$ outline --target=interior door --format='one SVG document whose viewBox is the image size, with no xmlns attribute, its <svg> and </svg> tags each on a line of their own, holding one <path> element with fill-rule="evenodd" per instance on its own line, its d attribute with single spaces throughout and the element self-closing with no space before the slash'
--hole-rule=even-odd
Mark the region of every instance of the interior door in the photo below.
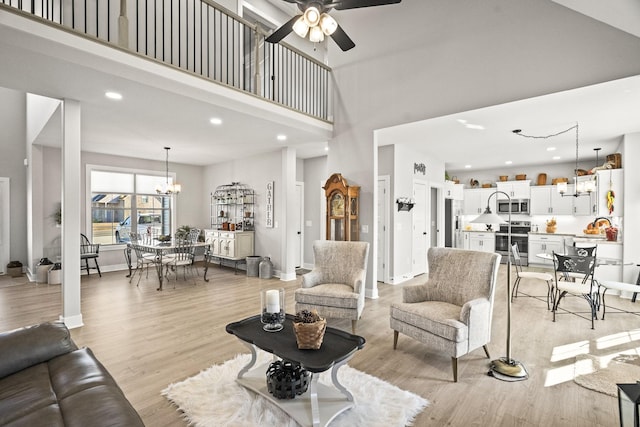
<svg viewBox="0 0 640 427">
<path fill-rule="evenodd" d="M 297 182 L 295 187 L 296 195 L 296 214 L 293 219 L 294 224 L 294 228 L 296 231 L 295 241 L 293 242 L 294 246 L 294 267 L 299 269 L 302 265 L 303 253 L 303 230 L 302 228 L 304 212 L 304 190 L 302 182 Z"/>
<path fill-rule="evenodd" d="M 388 256 L 388 249 L 387 245 L 388 239 L 388 231 L 389 187 L 389 177 L 378 177 L 377 208 L 378 213 L 377 222 L 377 228 L 378 232 L 377 237 L 377 280 L 386 283 L 388 280 L 387 274 Z"/>
<path fill-rule="evenodd" d="M 438 224 L 439 220 L 438 211 L 439 206 L 438 201 L 438 189 L 434 187 L 430 187 L 430 207 L 429 230 L 430 234 L 429 247 L 437 247 L 438 245 L 439 229 Z"/>
<path fill-rule="evenodd" d="M 426 273 L 427 261 L 426 256 L 428 245 L 427 212 L 428 212 L 427 205 L 428 201 L 427 192 L 427 186 L 425 182 L 416 180 L 413 184 L 415 205 L 412 211 L 413 215 L 412 219 L 413 225 L 413 243 L 412 247 L 413 267 L 413 275 L 415 276 Z"/>
</svg>

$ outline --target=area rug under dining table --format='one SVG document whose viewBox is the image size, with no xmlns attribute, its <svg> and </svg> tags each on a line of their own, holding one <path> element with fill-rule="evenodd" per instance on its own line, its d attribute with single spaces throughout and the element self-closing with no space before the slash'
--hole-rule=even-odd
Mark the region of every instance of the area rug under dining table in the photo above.
<svg viewBox="0 0 640 427">
<path fill-rule="evenodd" d="M 183 413 L 183 417 L 192 425 L 200 427 L 243 426 L 261 426 L 295 427 L 299 425 L 285 413 L 266 399 L 236 383 L 236 378 L 238 371 L 250 361 L 250 354 L 241 354 L 219 365 L 214 365 L 194 376 L 168 386 L 161 393 Z M 330 427 L 351 427 L 355 426 L 382 427 L 399 427 L 411 425 L 412 421 L 428 404 L 427 400 L 413 393 L 401 389 L 380 379 L 345 365 L 338 372 L 341 383 L 353 394 L 356 403 L 355 407 L 342 413 L 330 423 Z M 330 371 L 320 374 L 318 381 L 327 385 L 331 384 Z M 267 363 L 271 358 L 270 354 L 260 351 L 258 355 L 258 363 Z"/>
</svg>

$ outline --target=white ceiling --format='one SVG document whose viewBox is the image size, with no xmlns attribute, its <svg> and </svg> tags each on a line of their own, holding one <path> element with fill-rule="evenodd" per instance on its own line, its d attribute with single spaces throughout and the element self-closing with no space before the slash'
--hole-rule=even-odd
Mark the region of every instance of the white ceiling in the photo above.
<svg viewBox="0 0 640 427">
<path fill-rule="evenodd" d="M 324 155 L 333 128 L 329 125 L 256 98 L 243 96 L 236 91 L 189 76 L 184 73 L 127 54 L 65 33 L 61 36 L 59 31 L 9 16 L 0 25 L 0 86 L 57 98 L 69 98 L 81 101 L 83 150 L 146 159 L 164 160 L 164 146 L 172 147 L 171 162 L 208 165 L 270 151 L 286 145 L 295 147 L 300 159 Z M 575 158 L 575 141 L 572 133 L 546 142 L 534 141 L 516 136 L 510 131 L 518 127 L 525 133 L 537 135 L 551 134 L 580 122 L 580 152 L 595 158 L 592 148 L 602 147 L 602 153 L 615 152 L 622 134 L 640 131 L 637 113 L 640 109 L 640 78 L 629 79 L 386 129 L 380 132 L 381 144 L 389 141 L 409 143 L 445 161 L 447 169 L 453 171 L 472 163 L 475 170 L 503 166 L 506 160 L 529 164 L 543 164 L 550 161 L 549 153 L 540 148 L 552 143 L 558 147 L 557 153 L 567 162 Z M 60 127 L 57 121 L 48 126 L 37 142 L 44 144 L 59 144 Z M 106 99 L 103 93 L 108 90 L 120 91 L 125 99 L 117 102 Z M 485 130 L 469 130 L 457 119 L 484 126 Z M 210 117 L 221 117 L 225 123 L 218 127 L 209 124 Z M 289 137 L 284 143 L 276 140 L 278 133 Z M 385 7 L 372 8 L 368 13 L 384 12 Z M 269 0 L 276 5 L 283 0 Z"/>
<path fill-rule="evenodd" d="M 504 167 L 506 161 L 512 161 L 514 167 L 528 165 L 541 165 L 556 162 L 574 162 L 576 154 L 575 131 L 547 139 L 534 139 L 524 138 L 513 133 L 513 129 L 521 129 L 523 134 L 538 136 L 552 135 L 579 123 L 579 160 L 596 159 L 594 148 L 601 147 L 600 156 L 616 152 L 624 134 L 640 132 L 640 75 L 601 84 L 437 118 L 389 128 L 379 131 L 378 140 L 380 145 L 395 143 L 407 144 L 445 162 L 446 169 L 452 172 L 463 170 L 469 164 L 474 170 Z M 479 125 L 484 129 L 472 129 L 466 125 Z M 556 151 L 547 151 L 547 147 L 555 147 Z M 560 156 L 559 160 L 552 160 L 553 156 Z"/>
</svg>

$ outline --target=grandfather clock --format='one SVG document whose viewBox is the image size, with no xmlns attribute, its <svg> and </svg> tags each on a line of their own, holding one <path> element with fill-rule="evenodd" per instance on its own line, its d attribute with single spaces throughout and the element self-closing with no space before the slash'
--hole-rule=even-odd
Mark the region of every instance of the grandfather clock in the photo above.
<svg viewBox="0 0 640 427">
<path fill-rule="evenodd" d="M 338 173 L 333 173 L 326 182 L 323 188 L 325 190 L 326 202 L 326 240 L 359 241 L 359 186 L 349 186 L 346 180 Z"/>
</svg>

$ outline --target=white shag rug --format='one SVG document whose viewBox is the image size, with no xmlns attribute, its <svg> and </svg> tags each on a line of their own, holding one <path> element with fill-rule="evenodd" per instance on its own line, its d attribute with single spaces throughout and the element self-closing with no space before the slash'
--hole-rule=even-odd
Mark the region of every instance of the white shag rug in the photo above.
<svg viewBox="0 0 640 427">
<path fill-rule="evenodd" d="M 621 354 L 611 359 L 600 358 L 589 354 L 585 354 L 576 356 L 574 382 L 581 386 L 613 397 L 617 397 L 617 383 L 632 383 L 640 380 L 640 357 L 636 355 L 631 355 Z"/>
<path fill-rule="evenodd" d="M 176 405 L 190 425 L 201 427 L 262 427 L 266 426 L 297 427 L 297 423 L 285 413 L 266 399 L 236 383 L 236 378 L 238 371 L 250 361 L 250 354 L 242 354 L 220 365 L 215 365 L 181 382 L 169 385 L 161 394 Z M 343 412 L 330 423 L 330 427 L 351 427 L 355 426 L 382 427 L 400 427 L 412 425 L 412 421 L 428 404 L 427 400 L 415 394 L 401 389 L 384 381 L 345 365 L 338 370 L 339 381 L 353 394 L 356 403 L 355 407 Z M 271 361 L 271 354 L 259 351 L 257 365 Z M 331 384 L 330 371 L 320 374 L 318 381 L 327 385 Z"/>
</svg>

